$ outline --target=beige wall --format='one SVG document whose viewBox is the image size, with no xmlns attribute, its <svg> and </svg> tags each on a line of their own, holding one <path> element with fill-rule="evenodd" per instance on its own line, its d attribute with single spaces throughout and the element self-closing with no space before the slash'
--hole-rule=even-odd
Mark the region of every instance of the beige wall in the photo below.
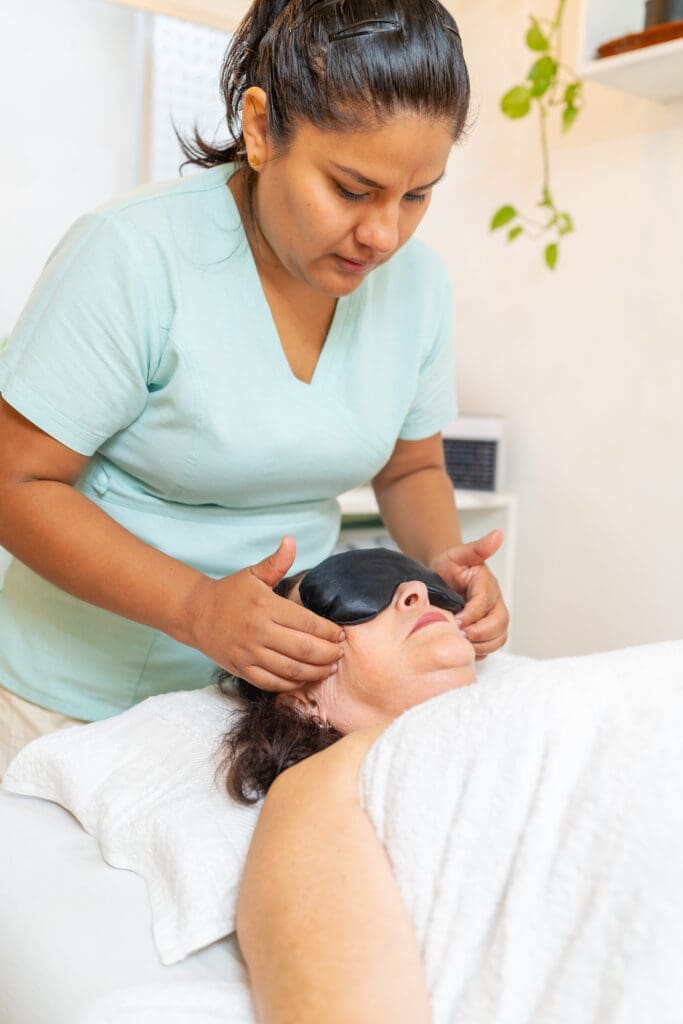
<svg viewBox="0 0 683 1024">
<path fill-rule="evenodd" d="M 539 656 L 571 654 L 683 636 L 683 122 L 683 103 L 664 106 L 596 85 L 588 86 L 589 107 L 567 137 L 553 136 L 554 183 L 558 199 L 573 213 L 579 230 L 564 246 L 559 270 L 553 275 L 543 267 L 539 249 L 522 239 L 511 248 L 485 230 L 491 214 L 503 202 L 533 201 L 539 174 L 537 135 L 531 122 L 508 122 L 496 106 L 505 89 L 521 79 L 530 59 L 522 41 L 528 10 L 547 14 L 555 3 L 512 0 L 460 0 L 456 8 L 474 81 L 477 118 L 468 141 L 454 156 L 447 180 L 439 189 L 422 233 L 447 259 L 456 295 L 460 411 L 504 415 L 509 429 L 508 488 L 518 494 L 520 515 L 515 592 L 515 652 Z M 569 4 L 567 56 L 575 54 L 578 14 L 576 0 Z"/>
</svg>

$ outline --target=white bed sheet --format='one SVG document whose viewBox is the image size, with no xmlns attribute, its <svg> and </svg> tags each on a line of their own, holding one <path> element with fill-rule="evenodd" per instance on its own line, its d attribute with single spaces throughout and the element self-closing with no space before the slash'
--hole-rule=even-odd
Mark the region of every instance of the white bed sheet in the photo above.
<svg viewBox="0 0 683 1024">
<path fill-rule="evenodd" d="M 153 943 L 149 904 L 144 881 L 132 872 L 113 869 L 103 861 L 98 845 L 64 809 L 47 801 L 0 792 L 0 1021 L 4 1024 L 78 1024 L 95 1001 L 129 986 L 195 982 L 245 982 L 246 975 L 234 937 L 220 941 L 170 968 L 161 965 Z"/>
</svg>

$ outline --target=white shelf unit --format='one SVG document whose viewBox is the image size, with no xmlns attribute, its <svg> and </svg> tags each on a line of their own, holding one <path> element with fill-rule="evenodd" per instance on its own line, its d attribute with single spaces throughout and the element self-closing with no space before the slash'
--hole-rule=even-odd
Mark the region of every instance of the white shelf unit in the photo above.
<svg viewBox="0 0 683 1024">
<path fill-rule="evenodd" d="M 516 541 L 517 500 L 515 495 L 501 492 L 460 491 L 456 491 L 456 503 L 458 508 L 464 542 L 470 542 L 497 528 L 503 530 L 505 537 L 503 545 L 489 563 L 500 584 L 508 609 L 512 612 Z M 357 488 L 342 495 L 339 500 L 342 512 L 342 527 L 339 548 L 373 546 L 387 535 L 381 519 L 373 490 L 370 486 Z"/>
<path fill-rule="evenodd" d="M 582 0 L 578 70 L 582 77 L 644 97 L 662 102 L 669 102 L 683 98 L 683 38 L 662 43 L 610 57 L 595 59 L 598 46 L 613 39 L 643 30 L 645 19 L 645 0 Z"/>
</svg>

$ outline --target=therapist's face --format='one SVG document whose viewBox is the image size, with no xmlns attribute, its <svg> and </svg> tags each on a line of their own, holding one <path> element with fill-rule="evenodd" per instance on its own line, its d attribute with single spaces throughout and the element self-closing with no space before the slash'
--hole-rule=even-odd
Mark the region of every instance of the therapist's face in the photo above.
<svg viewBox="0 0 683 1024">
<path fill-rule="evenodd" d="M 284 152 L 273 151 L 264 132 L 253 134 L 250 145 L 260 151 L 255 200 L 257 243 L 255 251 L 260 268 L 297 280 L 328 296 L 339 297 L 353 292 L 373 269 L 389 260 L 414 233 L 429 205 L 432 187 L 444 173 L 453 138 L 447 124 L 404 112 L 393 117 L 386 125 L 365 130 L 339 132 L 320 129 L 308 121 L 299 126 L 291 144 Z M 250 110 L 248 94 L 244 109 Z"/>
<path fill-rule="evenodd" d="M 421 581 L 409 581 L 399 585 L 389 606 L 372 619 L 358 625 L 345 625 L 344 657 L 340 660 L 338 671 L 333 678 L 278 697 L 279 701 L 295 703 L 304 714 L 315 716 L 344 734 L 360 729 L 385 725 L 409 708 L 449 690 L 468 685 L 475 681 L 475 650 L 455 623 L 453 613 L 430 605 L 427 589 Z M 298 601 L 298 584 L 288 596 Z"/>
</svg>

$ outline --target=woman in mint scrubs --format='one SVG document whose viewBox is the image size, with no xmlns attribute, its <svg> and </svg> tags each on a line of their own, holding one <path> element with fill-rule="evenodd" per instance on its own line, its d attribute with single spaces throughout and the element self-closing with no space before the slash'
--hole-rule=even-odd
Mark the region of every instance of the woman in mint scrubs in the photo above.
<svg viewBox="0 0 683 1024">
<path fill-rule="evenodd" d="M 466 122 L 470 85 L 453 17 L 435 0 L 255 0 L 226 55 L 221 81 L 234 142 L 217 149 L 197 137 L 185 150 L 205 171 L 175 182 L 145 186 L 80 218 L 52 253 L 0 361 L 0 542 L 15 555 L 0 596 L 0 766 L 30 736 L 70 722 L 103 718 L 159 692 L 206 686 L 215 663 L 265 689 L 284 690 L 331 676 L 344 652 L 344 630 L 272 592 L 283 575 L 317 564 L 333 550 L 339 532 L 338 494 L 372 479 L 384 521 L 402 550 L 432 568 L 467 598 L 461 621 L 481 658 L 505 643 L 508 618 L 496 581 L 484 563 L 502 542 L 499 532 L 463 546 L 451 485 L 444 468 L 440 429 L 456 414 L 449 283 L 437 256 L 412 238 Z"/>
</svg>

